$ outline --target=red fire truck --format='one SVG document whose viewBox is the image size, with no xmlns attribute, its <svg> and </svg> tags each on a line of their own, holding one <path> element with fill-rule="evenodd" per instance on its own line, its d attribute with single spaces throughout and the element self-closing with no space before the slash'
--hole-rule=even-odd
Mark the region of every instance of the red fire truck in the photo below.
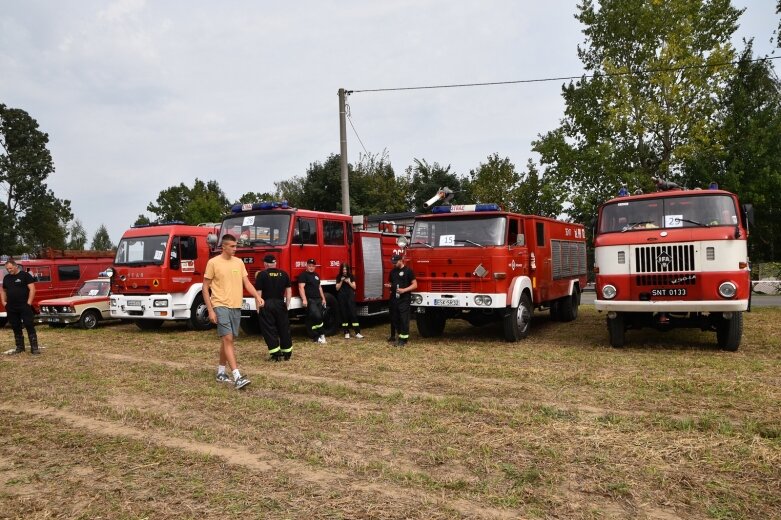
<svg viewBox="0 0 781 520">
<path fill-rule="evenodd" d="M 37 314 L 40 301 L 44 300 L 71 296 L 82 284 L 85 280 L 97 277 L 112 264 L 114 253 L 110 251 L 83 251 L 47 249 L 38 255 L 25 257 L 16 260 L 22 269 L 30 273 L 36 280 L 35 286 L 36 292 L 33 306 Z M 0 303 L 0 327 L 4 326 L 7 320 L 7 314 L 5 309 Z M 0 282 L 7 272 L 4 265 L 0 265 Z"/>
<path fill-rule="evenodd" d="M 583 226 L 538 216 L 517 214 L 503 211 L 495 204 L 472 205 L 445 205 L 434 207 L 432 214 L 416 216 L 407 255 L 418 283 L 418 290 L 412 294 L 411 304 L 416 311 L 417 329 L 423 338 L 442 335 L 447 319 L 461 318 L 476 326 L 496 321 L 503 321 L 504 339 L 515 342 L 527 336 L 535 309 L 549 309 L 555 320 L 570 321 L 577 317 L 581 293 L 585 285 L 587 272 L 585 234 Z"/>
<path fill-rule="evenodd" d="M 209 224 L 194 226 L 178 222 L 135 226 L 125 232 L 118 245 L 113 267 L 108 273 L 112 281 L 112 294 L 110 300 L 110 314 L 112 318 L 133 320 L 141 330 L 156 330 L 166 321 L 187 320 L 191 328 L 198 330 L 208 329 L 211 325 L 201 293 L 204 270 L 210 255 L 210 247 L 207 238 L 216 231 L 215 225 Z"/>
<path fill-rule="evenodd" d="M 236 204 L 231 209 L 231 214 L 224 218 L 219 236 L 229 233 L 238 238 L 236 255 L 245 262 L 251 282 L 264 267 L 262 259 L 267 253 L 277 256 L 277 267 L 290 275 L 293 294 L 290 309 L 292 317 L 301 317 L 304 311 L 296 282 L 298 275 L 305 270 L 307 259 L 315 259 L 326 299 L 325 334 L 331 335 L 340 324 L 335 293 L 335 280 L 342 262 L 351 264 L 357 284 L 356 300 L 359 316 L 386 314 L 390 295 L 385 283 L 392 266 L 389 260 L 392 255 L 403 251 L 397 240 L 404 234 L 404 229 L 386 229 L 374 231 L 362 229 L 354 230 L 352 216 L 335 213 L 306 210 L 289 207 L 285 202 L 261 202 L 253 204 Z M 247 332 L 259 332 L 255 300 L 244 295 L 242 327 Z"/>
<path fill-rule="evenodd" d="M 607 324 L 611 346 L 618 348 L 624 346 L 626 330 L 651 327 L 664 331 L 680 326 L 716 331 L 719 348 L 733 351 L 738 349 L 742 337 L 743 312 L 749 309 L 750 277 L 747 252 L 748 222 L 752 216 L 751 205 L 740 206 L 737 195 L 717 189 L 701 190 L 685 190 L 666 182 L 658 182 L 661 189 L 672 187 L 676 189 L 646 194 L 628 195 L 624 188 L 622 195 L 603 204 L 600 208 L 595 237 L 596 310 L 607 312 Z"/>
</svg>

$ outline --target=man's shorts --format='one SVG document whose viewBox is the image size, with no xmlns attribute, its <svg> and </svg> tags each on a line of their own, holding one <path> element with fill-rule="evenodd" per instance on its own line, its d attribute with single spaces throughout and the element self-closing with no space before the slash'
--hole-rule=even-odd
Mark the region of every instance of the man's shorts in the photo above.
<svg viewBox="0 0 781 520">
<path fill-rule="evenodd" d="M 215 312 L 217 319 L 217 330 L 220 337 L 228 335 L 232 335 L 237 338 L 239 334 L 239 328 L 241 317 L 241 309 L 236 308 L 236 309 L 224 307 L 215 307 Z"/>
</svg>

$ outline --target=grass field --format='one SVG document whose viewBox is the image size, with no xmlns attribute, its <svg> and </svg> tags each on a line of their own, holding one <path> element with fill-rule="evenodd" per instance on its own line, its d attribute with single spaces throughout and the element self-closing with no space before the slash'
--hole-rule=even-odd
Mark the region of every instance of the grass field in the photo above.
<svg viewBox="0 0 781 520">
<path fill-rule="evenodd" d="M 44 355 L 0 356 L 3 394 L 0 404 L 0 518 L 268 518 L 272 519 L 409 518 L 781 518 L 781 309 L 758 309 L 746 316 L 744 342 L 736 354 L 715 350 L 715 334 L 696 331 L 629 331 L 627 349 L 610 349 L 603 316 L 586 305 L 575 323 L 558 323 L 537 312 L 529 339 L 512 345 L 499 340 L 499 327 L 473 328 L 464 323 L 450 323 L 441 339 L 423 340 L 413 331 L 410 345 L 401 351 L 386 344 L 387 324 L 364 327 L 365 340 L 330 338 L 327 345 L 306 343 L 299 327 L 292 362 L 269 363 L 260 337 L 241 337 L 238 346 L 239 363 L 253 383 L 240 392 L 214 381 L 217 346 L 216 332 L 191 332 L 173 324 L 151 334 L 126 323 L 91 330 L 38 328 Z M 12 347 L 11 330 L 3 329 L 4 350 Z"/>
</svg>

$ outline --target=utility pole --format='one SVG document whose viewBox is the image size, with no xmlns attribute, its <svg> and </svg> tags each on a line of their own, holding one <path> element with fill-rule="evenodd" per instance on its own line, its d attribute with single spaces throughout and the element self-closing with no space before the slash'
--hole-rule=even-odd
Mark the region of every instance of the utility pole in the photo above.
<svg viewBox="0 0 781 520">
<path fill-rule="evenodd" d="M 342 212 L 347 215 L 350 215 L 349 182 L 348 171 L 347 146 L 346 127 L 346 96 L 350 93 L 341 87 L 338 92 L 339 102 L 340 145 L 341 182 L 342 200 Z"/>
</svg>

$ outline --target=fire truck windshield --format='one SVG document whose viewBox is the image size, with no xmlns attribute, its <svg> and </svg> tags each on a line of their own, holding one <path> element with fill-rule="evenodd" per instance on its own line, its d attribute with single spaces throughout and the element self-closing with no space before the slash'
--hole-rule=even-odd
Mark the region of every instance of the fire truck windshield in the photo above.
<svg viewBox="0 0 781 520">
<path fill-rule="evenodd" d="M 243 247 L 261 245 L 287 245 L 291 218 L 291 213 L 262 213 L 251 215 L 240 215 L 227 218 L 223 221 L 219 237 L 230 233 L 237 238 L 238 246 Z"/>
<path fill-rule="evenodd" d="M 738 216 L 733 198 L 727 195 L 709 195 L 704 191 L 701 195 L 621 200 L 605 205 L 602 210 L 598 227 L 598 234 L 662 228 L 680 228 L 726 226 L 734 226 L 738 224 Z"/>
<path fill-rule="evenodd" d="M 168 234 L 159 236 L 151 236 L 122 239 L 117 247 L 117 252 L 114 263 L 117 265 L 162 265 L 165 260 L 165 253 L 169 238 Z"/>
<path fill-rule="evenodd" d="M 497 216 L 482 218 L 470 216 L 471 217 L 445 218 L 419 220 L 415 222 L 409 247 L 434 247 L 497 246 L 504 245 L 505 241 L 506 218 Z"/>
</svg>

